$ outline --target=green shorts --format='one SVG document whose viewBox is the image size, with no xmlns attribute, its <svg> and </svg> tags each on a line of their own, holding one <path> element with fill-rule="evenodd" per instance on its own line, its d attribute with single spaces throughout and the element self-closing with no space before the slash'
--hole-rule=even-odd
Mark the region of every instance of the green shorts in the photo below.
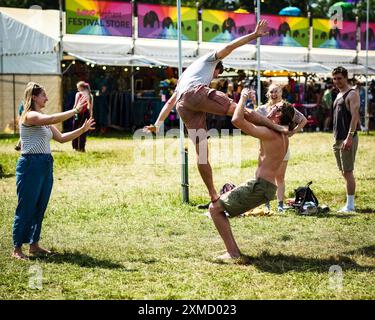
<svg viewBox="0 0 375 320">
<path fill-rule="evenodd" d="M 232 217 L 236 216 L 274 199 L 276 194 L 277 186 L 261 178 L 257 178 L 248 181 L 242 184 L 230 191 L 222 195 L 219 200 L 228 214 Z"/>
<path fill-rule="evenodd" d="M 358 146 L 358 135 L 357 135 L 353 137 L 352 149 L 348 150 L 342 150 L 341 147 L 343 143 L 343 140 L 336 140 L 333 146 L 333 150 L 336 158 L 337 165 L 340 171 L 345 172 L 353 171 L 354 169 L 354 164 L 357 150 Z"/>
</svg>

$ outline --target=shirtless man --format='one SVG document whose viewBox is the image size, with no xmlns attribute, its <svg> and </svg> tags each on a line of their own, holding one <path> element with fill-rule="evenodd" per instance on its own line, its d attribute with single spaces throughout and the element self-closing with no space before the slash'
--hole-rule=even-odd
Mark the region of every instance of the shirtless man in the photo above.
<svg viewBox="0 0 375 320">
<path fill-rule="evenodd" d="M 276 175 L 288 149 L 288 136 L 283 134 L 278 133 L 266 127 L 260 126 L 256 126 L 244 118 L 244 105 L 250 93 L 249 89 L 243 89 L 240 100 L 236 107 L 235 111 L 232 118 L 232 123 L 244 132 L 260 140 L 263 150 L 263 154 L 259 156 L 259 165 L 255 174 L 255 178 L 248 181 L 228 192 L 222 195 L 218 201 L 210 204 L 209 211 L 211 216 L 217 229 L 225 244 L 227 251 L 224 255 L 217 257 L 220 259 L 233 259 L 238 258 L 242 255 L 237 245 L 231 230 L 230 224 L 225 211 L 232 217 L 239 215 L 260 205 L 275 198 L 277 188 L 276 183 Z M 287 105 L 276 107 L 267 117 L 276 124 L 287 126 L 292 130 L 294 114 L 294 108 Z"/>
<path fill-rule="evenodd" d="M 237 104 L 224 93 L 208 87 L 213 78 L 216 78 L 223 70 L 223 65 L 221 61 L 237 48 L 244 45 L 257 38 L 267 34 L 267 21 L 261 20 L 257 25 L 254 32 L 236 39 L 226 45 L 220 50 L 214 51 L 199 58 L 186 69 L 179 79 L 175 92 L 163 107 L 154 125 L 146 126 L 143 131 L 157 132 L 175 105 L 177 110 L 187 129 L 190 137 L 196 147 L 197 160 L 198 170 L 208 190 L 212 202 L 218 201 L 219 197 L 214 185 L 213 180 L 212 169 L 208 160 L 208 149 L 206 119 L 206 113 L 221 115 L 232 115 Z M 261 125 L 286 133 L 288 132 L 265 117 L 256 113 L 251 110 L 246 110 L 245 117 L 248 121 Z"/>
</svg>

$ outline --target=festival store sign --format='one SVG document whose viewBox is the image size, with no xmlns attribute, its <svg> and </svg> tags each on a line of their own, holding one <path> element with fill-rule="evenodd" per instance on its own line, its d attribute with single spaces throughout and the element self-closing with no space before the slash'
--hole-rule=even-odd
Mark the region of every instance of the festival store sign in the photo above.
<svg viewBox="0 0 375 320">
<path fill-rule="evenodd" d="M 96 35 L 132 37 L 132 8 L 131 3 L 127 2 L 103 1 L 66 0 L 66 33 L 73 34 Z"/>
<path fill-rule="evenodd" d="M 368 38 L 369 40 L 368 45 L 368 49 L 371 50 L 375 50 L 375 23 L 369 23 Z M 366 23 L 362 23 L 361 26 L 361 50 L 366 50 Z"/>
<path fill-rule="evenodd" d="M 349 21 L 344 21 L 339 24 L 335 24 L 335 20 L 325 19 L 313 19 L 313 47 L 318 48 L 324 48 L 347 49 L 356 49 L 356 23 Z"/>
<path fill-rule="evenodd" d="M 307 47 L 309 39 L 309 25 L 308 18 L 298 17 L 281 16 L 269 15 L 262 15 L 261 18 L 267 20 L 268 24 L 268 35 L 261 37 L 261 45 L 287 46 L 294 47 Z"/>
<path fill-rule="evenodd" d="M 202 40 L 206 42 L 229 42 L 234 39 L 245 35 L 255 30 L 256 19 L 254 14 L 246 13 L 238 13 L 226 11 L 216 10 L 203 10 L 202 15 L 202 30 L 203 36 Z"/>
<path fill-rule="evenodd" d="M 177 28 L 177 8 L 174 6 L 168 6 L 144 4 L 138 4 L 138 38 L 170 39 L 174 40 L 178 39 Z M 186 40 L 197 41 L 197 13 L 196 8 L 181 7 L 181 30 L 182 40 Z"/>
</svg>

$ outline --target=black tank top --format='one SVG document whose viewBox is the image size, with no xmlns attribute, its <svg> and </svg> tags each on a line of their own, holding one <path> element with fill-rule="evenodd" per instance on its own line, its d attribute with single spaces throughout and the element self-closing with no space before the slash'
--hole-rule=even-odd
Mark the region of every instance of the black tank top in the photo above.
<svg viewBox="0 0 375 320">
<path fill-rule="evenodd" d="M 347 137 L 350 129 L 350 125 L 352 116 L 349 110 L 347 109 L 345 100 L 347 96 L 350 92 L 355 89 L 350 89 L 341 97 L 335 99 L 333 107 L 333 130 L 334 136 L 336 140 L 345 140 Z M 358 134 L 356 130 L 354 136 Z"/>
</svg>

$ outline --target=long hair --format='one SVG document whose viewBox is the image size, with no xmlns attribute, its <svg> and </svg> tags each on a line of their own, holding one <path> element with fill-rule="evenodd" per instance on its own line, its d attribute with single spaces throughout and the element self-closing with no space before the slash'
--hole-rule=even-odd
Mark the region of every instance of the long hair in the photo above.
<svg viewBox="0 0 375 320">
<path fill-rule="evenodd" d="M 272 92 L 275 88 L 277 91 L 278 95 L 282 100 L 282 87 L 279 85 L 275 84 L 271 84 L 268 89 L 266 95 L 266 96 L 268 100 L 267 104 L 268 106 L 269 107 L 271 103 L 271 90 Z"/>
<path fill-rule="evenodd" d="M 26 86 L 26 88 L 24 94 L 24 110 L 21 116 L 21 121 L 22 123 L 25 119 L 26 115 L 29 111 L 35 111 L 35 103 L 33 99 L 33 96 L 38 96 L 41 92 L 45 91 L 44 87 L 35 82 L 29 82 Z"/>
<path fill-rule="evenodd" d="M 89 83 L 88 83 L 84 81 L 80 81 L 76 84 L 78 88 L 79 87 L 80 87 L 88 90 L 89 92 L 90 93 L 91 93 L 91 89 Z"/>
</svg>

